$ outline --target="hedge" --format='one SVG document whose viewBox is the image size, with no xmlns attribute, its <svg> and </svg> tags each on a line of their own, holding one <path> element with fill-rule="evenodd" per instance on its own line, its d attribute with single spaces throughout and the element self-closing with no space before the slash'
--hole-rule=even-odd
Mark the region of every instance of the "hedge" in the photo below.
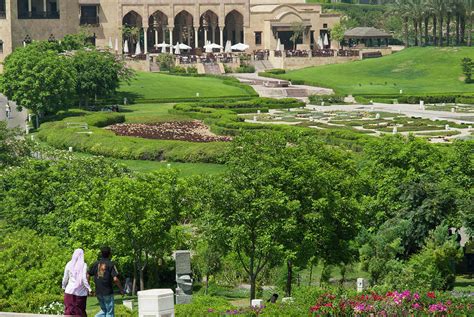
<svg viewBox="0 0 474 317">
<path fill-rule="evenodd" d="M 57 148 L 64 149 L 72 147 L 77 151 L 117 158 L 124 159 L 157 160 L 155 161 L 167 160 L 179 162 L 189 162 L 220 163 L 222 160 L 221 156 L 228 144 L 225 142 L 213 142 L 205 143 L 169 140 L 154 140 L 142 138 L 122 136 L 117 136 L 111 131 L 99 128 L 111 124 L 119 123 L 124 121 L 123 115 L 114 113 L 93 113 L 80 117 L 68 117 L 61 121 L 44 123 L 40 128 L 38 134 L 39 139 Z M 89 127 L 88 131 L 79 127 L 67 127 L 67 122 L 83 122 L 88 123 Z"/>
<path fill-rule="evenodd" d="M 309 100 L 312 104 L 316 104 L 320 105 L 324 102 L 326 105 L 335 104 L 344 104 L 345 102 L 344 103 L 345 96 L 343 95 L 331 94 L 333 95 L 313 95 L 309 96 Z"/>
</svg>

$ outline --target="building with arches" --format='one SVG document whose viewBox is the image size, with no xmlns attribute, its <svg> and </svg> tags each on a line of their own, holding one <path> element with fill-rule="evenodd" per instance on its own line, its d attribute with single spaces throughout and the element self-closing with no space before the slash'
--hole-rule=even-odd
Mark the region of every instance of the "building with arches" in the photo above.
<svg viewBox="0 0 474 317">
<path fill-rule="evenodd" d="M 33 40 L 61 39 L 64 35 L 77 32 L 83 27 L 87 27 L 93 35 L 97 47 L 107 47 L 112 42 L 121 51 L 125 39 L 128 39 L 131 52 L 139 42 L 142 51 L 146 53 L 153 52 L 157 43 L 183 43 L 194 48 L 201 48 L 209 41 L 224 46 L 228 40 L 233 44 L 244 43 L 250 46 L 250 50 L 276 50 L 278 40 L 287 49 L 296 46 L 292 41 L 293 31 L 297 25 L 302 31 L 297 44 L 311 48 L 322 38 L 326 39 L 325 46 L 331 46 L 330 37 L 326 36 L 331 27 L 340 20 L 338 15 L 322 13 L 322 7 L 317 4 L 308 4 L 303 0 L 0 0 L 0 61 L 16 47 Z"/>
</svg>

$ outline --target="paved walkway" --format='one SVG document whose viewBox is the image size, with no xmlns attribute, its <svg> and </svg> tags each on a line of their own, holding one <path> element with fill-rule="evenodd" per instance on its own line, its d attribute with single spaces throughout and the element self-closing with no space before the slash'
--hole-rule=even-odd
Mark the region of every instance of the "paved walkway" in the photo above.
<svg viewBox="0 0 474 317">
<path fill-rule="evenodd" d="M 342 105 L 322 106 L 308 105 L 307 108 L 312 110 L 324 112 L 331 111 L 374 111 L 387 112 L 403 114 L 410 117 L 417 117 L 435 120 L 445 120 L 457 123 L 474 123 L 474 113 L 455 113 L 443 111 L 427 110 L 421 110 L 418 105 L 408 104 L 387 104 L 375 103 L 372 105 Z"/>
<path fill-rule="evenodd" d="M 7 121 L 7 127 L 9 128 L 13 128 L 18 127 L 23 130 L 27 129 L 26 128 L 26 122 L 28 117 L 26 109 L 22 109 L 24 110 L 20 112 L 16 110 L 16 105 L 14 102 L 10 102 L 12 112 L 9 119 L 6 118 L 6 109 L 7 99 L 4 95 L 0 95 L 0 121 Z"/>
</svg>

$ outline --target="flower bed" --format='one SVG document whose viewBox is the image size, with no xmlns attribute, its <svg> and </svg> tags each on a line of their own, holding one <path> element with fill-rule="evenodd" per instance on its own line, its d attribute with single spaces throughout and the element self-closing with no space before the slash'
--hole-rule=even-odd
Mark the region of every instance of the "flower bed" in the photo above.
<svg viewBox="0 0 474 317">
<path fill-rule="evenodd" d="M 472 316 L 474 313 L 474 304 L 464 298 L 459 298 L 440 293 L 428 292 L 422 294 L 406 290 L 400 293 L 396 291 L 387 293 L 383 295 L 375 293 L 354 296 L 352 297 L 337 296 L 330 294 L 323 294 L 317 300 L 315 305 L 311 306 L 310 311 L 313 316 L 327 315 L 348 316 L 446 316 L 450 315 L 459 316 Z"/>
<path fill-rule="evenodd" d="M 196 142 L 232 141 L 232 138 L 228 136 L 219 136 L 211 133 L 208 127 L 198 120 L 192 120 L 194 121 L 178 122 L 166 122 L 154 124 L 118 124 L 107 127 L 107 129 L 112 130 L 116 135 L 125 136 L 131 136 L 151 139 L 172 140 L 176 140 Z"/>
</svg>

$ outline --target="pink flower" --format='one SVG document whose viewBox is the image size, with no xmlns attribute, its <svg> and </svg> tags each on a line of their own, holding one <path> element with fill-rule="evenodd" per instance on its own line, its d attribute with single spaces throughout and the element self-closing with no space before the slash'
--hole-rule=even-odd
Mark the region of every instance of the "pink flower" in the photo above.
<svg viewBox="0 0 474 317">
<path fill-rule="evenodd" d="M 414 303 L 412 306 L 413 309 L 417 310 L 421 309 L 421 305 L 417 303 Z"/>
<path fill-rule="evenodd" d="M 414 299 L 417 300 L 421 299 L 420 298 L 420 295 L 417 293 L 414 294 Z"/>
</svg>

